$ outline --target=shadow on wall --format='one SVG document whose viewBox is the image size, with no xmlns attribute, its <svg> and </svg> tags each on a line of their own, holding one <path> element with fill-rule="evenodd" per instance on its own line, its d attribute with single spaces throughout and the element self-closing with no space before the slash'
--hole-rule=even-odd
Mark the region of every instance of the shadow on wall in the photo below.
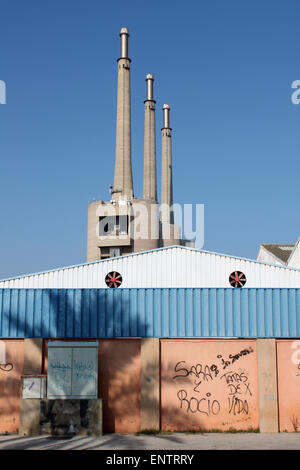
<svg viewBox="0 0 300 470">
<path fill-rule="evenodd" d="M 67 290 L 64 296 L 61 291 L 51 292 L 49 311 L 53 314 L 57 311 L 56 326 L 50 314 L 48 328 L 54 333 L 54 337 L 45 339 L 44 344 L 43 373 L 47 373 L 48 364 L 47 351 L 47 344 L 49 340 L 62 341 L 99 341 L 98 362 L 98 397 L 102 398 L 103 412 L 103 432 L 132 433 L 140 431 L 141 345 L 141 338 L 129 338 L 123 339 L 119 337 L 127 332 L 128 336 L 133 334 L 137 335 L 136 309 L 133 320 L 128 315 L 129 307 L 127 299 L 122 296 L 122 303 L 120 302 L 121 296 L 115 296 L 112 291 L 101 291 L 97 293 L 94 289 L 81 291 L 81 299 L 75 295 L 70 296 Z M 139 328 L 143 328 L 146 326 L 140 323 Z M 97 294 L 101 292 L 101 296 Z"/>
<path fill-rule="evenodd" d="M 129 296 L 128 291 L 119 292 L 114 289 L 85 289 L 67 290 L 63 289 L 27 290 L 11 290 L 10 302 L 2 302 L 2 306 L 6 306 L 1 315 L 1 335 L 5 331 L 20 337 L 44 337 L 43 373 L 47 374 L 47 344 L 49 340 L 64 341 L 68 340 L 99 341 L 98 390 L 99 398 L 103 399 L 103 432 L 131 433 L 140 431 L 141 385 L 141 337 L 153 337 L 154 319 L 147 321 L 150 315 L 155 315 L 155 309 L 146 312 L 145 297 Z M 178 365 L 178 361 L 166 361 L 161 371 L 162 392 L 161 397 L 157 397 L 157 385 L 146 378 L 153 376 L 153 366 L 150 362 L 142 372 L 147 381 L 148 400 L 144 400 L 143 409 L 151 415 L 152 410 L 162 406 L 161 420 L 162 430 L 199 431 L 210 429 L 229 429 L 233 421 L 220 414 L 220 400 L 211 395 L 212 391 L 208 387 L 214 380 L 214 370 L 205 373 L 205 364 L 200 371 L 201 350 L 195 346 L 195 362 L 191 362 L 186 372 L 177 370 L 186 368 L 187 364 Z M 237 430 L 247 425 L 248 410 L 245 402 L 235 401 L 238 396 L 233 394 L 229 398 L 233 399 L 231 413 L 235 412 L 234 426 Z M 10 381 L 0 382 L 0 398 L 9 396 L 11 388 Z M 19 371 L 15 379 L 18 390 L 13 401 L 16 409 L 19 405 L 17 398 L 20 394 L 20 377 L 24 370 L 19 367 Z M 235 378 L 236 391 L 240 391 L 245 377 L 240 375 L 240 379 Z M 185 375 L 185 378 L 173 378 L 177 375 Z M 252 421 L 248 420 L 250 429 Z"/>
<path fill-rule="evenodd" d="M 138 321 L 138 305 L 128 305 L 129 297 L 125 291 L 123 296 L 113 294 L 114 289 L 91 290 L 34 289 L 6 290 L 0 291 L 0 334 L 2 338 L 10 338 L 4 341 L 7 352 L 7 361 L 0 372 L 0 432 L 16 432 L 19 425 L 20 397 L 21 393 L 21 377 L 24 372 L 24 338 L 44 338 L 43 365 L 42 373 L 47 374 L 47 341 L 52 340 L 67 340 L 92 341 L 99 340 L 99 378 L 98 382 L 99 398 L 103 399 L 104 432 L 136 432 L 140 430 L 140 360 L 141 340 L 137 339 L 146 328 L 144 322 Z M 31 355 L 41 354 L 32 344 Z M 124 336 L 135 336 L 135 339 L 120 339 Z M 19 346 L 17 355 L 16 342 Z M 21 338 L 16 340 L 11 338 Z"/>
<path fill-rule="evenodd" d="M 11 432 L 17 432 L 19 425 L 20 391 L 21 393 L 21 375 L 23 374 L 24 352 L 24 344 L 22 340 L 4 340 L 0 340 L 2 351 L 2 357 L 0 365 L 0 433 Z"/>
<path fill-rule="evenodd" d="M 258 397 L 257 388 L 257 368 L 256 345 L 255 340 L 246 340 L 234 339 L 230 340 L 212 339 L 195 339 L 188 341 L 181 339 L 176 340 L 166 339 L 161 341 L 161 425 L 163 431 L 200 431 L 257 430 L 259 426 Z"/>
<path fill-rule="evenodd" d="M 132 433 L 140 431 L 141 385 L 141 338 L 147 335 L 151 336 L 152 323 L 146 321 L 146 313 L 144 298 L 128 296 L 128 292 L 114 294 L 114 289 L 56 290 L 21 290 L 9 291 L 10 297 L 1 304 L 7 308 L 2 309 L 1 330 L 23 338 L 44 337 L 43 366 L 42 373 L 46 374 L 48 365 L 47 354 L 47 344 L 48 340 L 65 341 L 72 341 L 76 340 L 85 341 L 99 341 L 98 392 L 103 401 L 103 432 Z M 154 384 L 148 382 L 149 408 L 157 409 L 159 402 Z M 15 403 L 17 411 L 19 410 L 20 378 L 23 373 L 23 364 L 16 379 Z M 9 382 L 7 380 L 1 395 L 6 396 L 10 393 Z M 144 371 L 144 375 L 150 377 L 154 373 L 150 364 L 148 370 Z"/>
</svg>

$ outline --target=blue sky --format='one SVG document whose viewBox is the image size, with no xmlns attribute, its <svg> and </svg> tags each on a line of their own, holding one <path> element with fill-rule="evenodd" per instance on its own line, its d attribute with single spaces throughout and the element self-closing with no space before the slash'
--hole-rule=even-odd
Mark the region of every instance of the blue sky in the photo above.
<svg viewBox="0 0 300 470">
<path fill-rule="evenodd" d="M 142 1 L 56 0 L 45 2 L 38 0 L 2 0 L 0 8 L 0 77 L 7 85 L 7 103 L 0 106 L 0 203 L 1 219 L 0 242 L 0 278 L 85 262 L 86 256 L 87 204 L 95 198 L 109 199 L 109 186 L 113 181 L 115 142 L 117 59 L 119 55 L 119 29 L 125 26 L 130 29 L 130 43 L 132 98 L 132 154 L 135 196 L 141 196 L 143 163 L 143 126 L 146 73 L 154 73 L 155 79 L 158 169 L 160 170 L 160 133 L 163 103 L 170 103 L 173 134 L 174 202 L 205 204 L 205 249 L 255 259 L 260 243 L 294 243 L 299 235 L 299 119 L 300 107 L 291 103 L 291 83 L 300 78 L 299 53 L 300 34 L 299 23 L 300 4 L 297 0 L 275 1 L 242 0 L 183 1 L 171 0 L 146 2 Z"/>
</svg>

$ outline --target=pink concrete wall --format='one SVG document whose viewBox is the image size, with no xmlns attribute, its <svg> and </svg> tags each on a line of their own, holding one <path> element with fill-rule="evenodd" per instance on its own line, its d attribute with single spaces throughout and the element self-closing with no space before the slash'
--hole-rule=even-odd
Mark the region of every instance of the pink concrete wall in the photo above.
<svg viewBox="0 0 300 470">
<path fill-rule="evenodd" d="M 24 355 L 24 340 L 1 340 L 1 352 L 5 349 L 4 353 L 5 357 L 5 364 L 0 364 L 0 434 L 5 432 L 12 433 L 17 432 L 19 427 L 20 394 L 21 392 L 21 377 L 23 373 Z"/>
<path fill-rule="evenodd" d="M 231 428 L 238 430 L 256 429 L 259 427 L 256 343 L 255 340 L 188 340 L 170 339 L 161 341 L 161 424 L 162 430 L 184 431 L 189 430 L 227 430 Z"/>
<path fill-rule="evenodd" d="M 278 382 L 278 394 L 279 416 L 279 428 L 280 432 L 289 431 L 289 432 L 300 431 L 300 340 L 277 340 L 277 360 Z"/>
<path fill-rule="evenodd" d="M 71 339 L 62 341 L 99 341 L 98 360 L 98 397 L 103 399 L 103 432 L 129 433 L 134 433 L 140 431 L 140 407 L 141 385 L 141 339 L 96 339 L 86 340 Z M 47 374 L 48 359 L 47 354 L 48 349 L 47 346 L 48 340 L 44 341 L 43 373 Z"/>
<path fill-rule="evenodd" d="M 99 395 L 103 400 L 103 432 L 130 433 L 134 433 L 140 431 L 140 406 L 141 384 L 141 341 L 138 339 L 105 339 L 100 340 L 99 353 Z"/>
</svg>

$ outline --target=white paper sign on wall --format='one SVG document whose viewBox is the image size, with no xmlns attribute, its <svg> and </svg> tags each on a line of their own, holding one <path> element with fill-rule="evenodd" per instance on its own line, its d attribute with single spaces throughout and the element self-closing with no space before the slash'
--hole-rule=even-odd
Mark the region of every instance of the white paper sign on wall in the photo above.
<svg viewBox="0 0 300 470">
<path fill-rule="evenodd" d="M 37 377 L 31 376 L 33 377 L 23 377 L 22 382 L 22 398 L 25 399 L 43 398 L 45 396 L 46 378 L 44 377 Z"/>
</svg>

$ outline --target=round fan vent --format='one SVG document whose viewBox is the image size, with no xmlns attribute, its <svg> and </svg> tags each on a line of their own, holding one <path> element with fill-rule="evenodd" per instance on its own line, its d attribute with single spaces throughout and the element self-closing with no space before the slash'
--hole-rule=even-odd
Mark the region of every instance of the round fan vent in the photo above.
<svg viewBox="0 0 300 470">
<path fill-rule="evenodd" d="M 229 282 L 231 286 L 235 288 L 239 288 L 243 287 L 246 283 L 246 278 L 245 274 L 239 271 L 236 271 L 232 273 L 231 274 L 229 277 Z"/>
<path fill-rule="evenodd" d="M 105 278 L 106 285 L 110 288 L 115 288 L 119 287 L 122 283 L 122 275 L 117 272 L 113 271 L 113 272 L 108 273 Z"/>
</svg>

